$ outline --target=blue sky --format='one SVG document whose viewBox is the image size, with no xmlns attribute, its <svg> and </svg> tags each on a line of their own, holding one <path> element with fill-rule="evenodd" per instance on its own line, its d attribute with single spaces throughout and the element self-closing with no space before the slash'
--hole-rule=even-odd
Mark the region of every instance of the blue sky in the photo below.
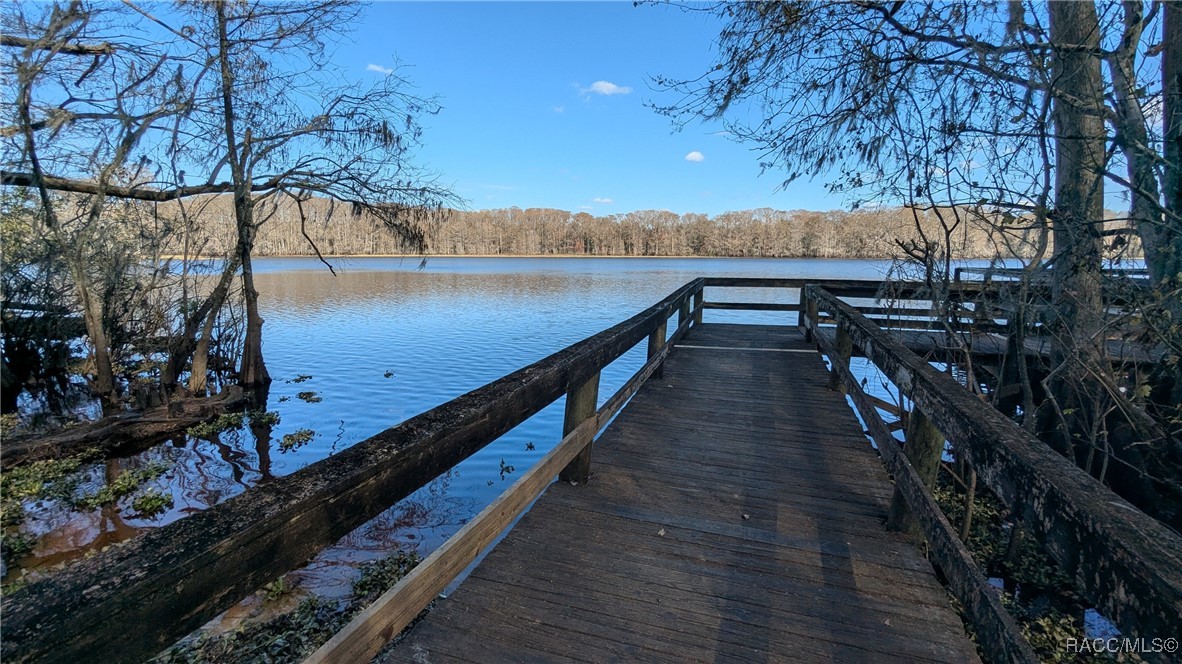
<svg viewBox="0 0 1182 664">
<path fill-rule="evenodd" d="M 760 174 L 758 153 L 721 135 L 722 125 L 692 125 L 676 133 L 670 120 L 645 107 L 645 102 L 669 103 L 670 96 L 652 88 L 652 75 L 687 77 L 700 75 L 711 65 L 719 24 L 713 16 L 664 6 L 635 6 L 630 2 L 441 2 L 423 3 L 381 2 L 369 6 L 351 41 L 338 46 L 334 59 L 351 77 L 382 76 L 380 69 L 400 66 L 399 73 L 413 81 L 420 95 L 439 95 L 444 111 L 426 120 L 425 146 L 419 156 L 474 209 L 501 207 L 549 207 L 603 214 L 649 209 L 709 213 L 763 207 L 786 209 L 834 209 L 846 201 L 828 195 L 821 181 L 796 183 L 780 191 L 781 173 Z"/>
</svg>

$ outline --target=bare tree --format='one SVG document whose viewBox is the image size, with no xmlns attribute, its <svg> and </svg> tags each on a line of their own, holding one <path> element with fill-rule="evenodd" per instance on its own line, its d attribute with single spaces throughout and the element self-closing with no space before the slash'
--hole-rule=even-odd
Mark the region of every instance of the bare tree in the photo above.
<svg viewBox="0 0 1182 664">
<path fill-rule="evenodd" d="M 78 112 L 48 107 L 43 118 L 19 113 L 34 90 L 33 78 L 44 71 L 42 60 L 92 57 L 98 67 L 124 54 L 112 40 L 81 41 L 78 34 L 44 36 L 27 21 L 16 21 L 5 41 L 32 63 L 22 65 L 23 86 L 7 136 L 35 137 L 39 131 L 78 130 L 74 143 L 55 142 L 76 152 L 78 147 L 119 145 L 108 162 L 138 166 L 125 181 L 63 161 L 42 164 L 31 138 L 4 165 L 3 184 L 35 187 L 43 193 L 48 211 L 50 191 L 85 194 L 97 202 L 90 216 L 99 219 L 105 199 L 118 198 L 162 203 L 210 194 L 232 195 L 237 243 L 224 260 L 221 276 L 209 297 L 183 311 L 179 342 L 173 345 L 162 379 L 167 386 L 176 382 L 190 356 L 193 362 L 191 388 L 202 391 L 211 329 L 229 293 L 233 277 L 240 273 L 246 305 L 246 331 L 238 373 L 240 383 L 253 387 L 270 381 L 262 357 L 262 325 L 251 259 L 258 230 L 288 200 L 299 210 L 313 196 L 330 199 L 378 220 L 414 250 L 423 247 L 422 221 L 453 196 L 411 161 L 422 135 L 418 117 L 438 111 L 437 103 L 408 91 L 408 83 L 397 75 L 383 76 L 367 87 L 348 82 L 332 66 L 326 45 L 354 25 L 360 9 L 352 3 L 325 0 L 296 3 L 239 2 L 181 3 L 177 9 L 182 25 L 171 25 L 142 6 L 124 3 L 140 23 L 171 36 L 158 44 L 153 74 L 175 65 L 168 88 L 170 105 L 135 113 L 123 109 L 133 100 L 144 103 L 136 88 L 106 89 L 102 100 L 111 108 Z M 76 2 L 66 7 L 55 6 L 52 15 L 78 17 L 65 25 L 95 25 L 96 9 Z M 83 134 L 90 120 L 114 122 L 130 140 L 112 141 L 109 134 Z M 66 104 L 75 104 L 69 90 L 70 79 L 59 76 Z M 90 339 L 99 346 L 102 332 L 96 329 Z"/>
<path fill-rule="evenodd" d="M 756 122 L 728 121 L 728 131 L 763 148 L 765 167 L 786 170 L 788 180 L 837 170 L 836 190 L 879 201 L 902 202 L 939 215 L 946 211 L 994 222 L 1002 232 L 1014 221 L 1035 231 L 1051 229 L 1051 258 L 1031 266 L 1026 275 L 1049 284 L 1052 297 L 1039 306 L 1054 340 L 1054 362 L 1046 382 L 1051 394 L 1038 418 L 1044 438 L 1080 462 L 1099 449 L 1107 456 L 1118 429 L 1125 440 L 1116 453 L 1135 467 L 1182 469 L 1177 440 L 1160 423 L 1174 421 L 1182 375 L 1177 257 L 1182 248 L 1177 202 L 1166 190 L 1177 183 L 1179 121 L 1167 111 L 1160 131 L 1152 124 L 1153 110 L 1177 105 L 1179 51 L 1176 3 L 1009 2 L 998 3 L 860 2 L 725 3 L 704 8 L 724 18 L 717 64 L 697 80 L 656 80 L 682 98 L 658 109 L 682 123 L 704 118 L 756 117 Z M 1130 202 L 1130 218 L 1143 247 L 1158 299 L 1141 303 L 1147 319 L 1159 321 L 1154 339 L 1168 347 L 1162 377 L 1174 383 L 1175 398 L 1152 404 L 1139 390 L 1123 390 L 1106 357 L 1106 338 L 1113 327 L 1101 295 L 1105 248 L 1119 248 L 1129 230 L 1105 227 L 1105 185 L 1123 190 Z M 949 237 L 909 247 L 927 263 L 947 274 Z M 1142 492 L 1133 502 L 1156 510 L 1153 496 Z M 1176 491 L 1176 482 L 1159 485 Z"/>
<path fill-rule="evenodd" d="M 112 350 L 109 290 L 102 283 L 113 278 L 110 268 L 124 275 L 129 267 L 125 260 L 104 264 L 100 257 L 118 235 L 111 232 L 107 190 L 134 183 L 143 177 L 144 164 L 137 161 L 139 145 L 162 119 L 185 111 L 187 99 L 183 84 L 169 67 L 169 57 L 141 42 L 100 40 L 94 36 L 106 26 L 121 24 L 127 17 L 116 9 L 101 11 L 76 1 L 66 5 L 7 5 L 3 17 L 7 50 L 4 69 L 15 88 L 15 97 L 4 104 L 5 165 L 25 172 L 24 183 L 36 191 L 41 205 L 34 225 L 65 259 L 85 324 L 94 366 L 92 387 L 107 409 L 115 406 L 117 399 Z M 87 176 L 91 186 L 85 196 L 54 196 L 49 178 L 49 170 Z"/>
</svg>

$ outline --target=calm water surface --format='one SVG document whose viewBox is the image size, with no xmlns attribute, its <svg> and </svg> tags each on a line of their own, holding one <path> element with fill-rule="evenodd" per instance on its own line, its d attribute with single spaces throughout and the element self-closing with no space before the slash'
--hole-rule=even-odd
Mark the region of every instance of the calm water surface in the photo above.
<svg viewBox="0 0 1182 664">
<path fill-rule="evenodd" d="M 274 379 L 266 408 L 282 415 L 277 426 L 225 432 L 212 441 L 182 437 L 136 456 L 93 466 L 89 471 L 96 485 L 121 470 L 161 460 L 172 469 L 155 484 L 175 497 L 169 513 L 151 520 L 133 518 L 116 506 L 84 515 L 44 505 L 24 527 L 42 538 L 27 567 L 50 566 L 215 505 L 261 482 L 274 481 L 400 422 L 535 361 L 640 312 L 691 279 L 701 276 L 882 278 L 889 265 L 882 261 L 789 259 L 497 258 L 430 258 L 421 270 L 418 258 L 360 258 L 334 261 L 337 277 L 314 259 L 257 259 L 255 264 L 264 324 L 264 356 Z M 564 403 L 560 400 L 326 551 L 293 579 L 305 589 L 331 596 L 346 595 L 357 563 L 385 555 L 393 546 L 414 546 L 425 557 L 559 441 Z M 644 343 L 602 372 L 601 401 L 613 394 L 644 362 Z M 791 301 L 796 295 L 779 289 L 707 289 L 707 300 Z M 795 313 L 707 311 L 708 322 L 795 323 Z M 312 441 L 295 450 L 281 451 L 277 441 L 300 428 L 316 431 Z M 295 395 L 313 391 L 321 401 L 307 404 Z"/>
</svg>

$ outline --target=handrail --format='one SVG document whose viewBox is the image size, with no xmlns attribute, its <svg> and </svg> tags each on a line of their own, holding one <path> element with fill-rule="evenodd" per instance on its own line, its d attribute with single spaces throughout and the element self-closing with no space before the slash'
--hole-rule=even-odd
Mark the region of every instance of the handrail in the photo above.
<svg viewBox="0 0 1182 664">
<path fill-rule="evenodd" d="M 405 628 L 470 564 L 547 488 L 558 472 L 572 461 L 612 419 L 649 377 L 657 372 L 673 347 L 697 321 L 688 316 L 669 339 L 665 340 L 663 327 L 658 328 L 660 343 L 649 346 L 649 360 L 604 405 L 576 426 L 546 455 L 528 470 L 491 504 L 419 564 L 405 577 L 384 593 L 309 657 L 303 664 L 331 664 L 337 662 L 365 662 L 370 660 L 395 636 Z"/>
<path fill-rule="evenodd" d="M 703 281 L 696 278 L 636 316 L 309 466 L 279 481 L 256 486 L 221 504 L 135 538 L 2 598 L 4 637 L 0 652 L 5 661 L 134 662 L 150 657 L 274 578 L 305 563 L 314 555 L 572 390 L 596 383 L 600 370 L 664 326 L 676 310 L 683 325 L 699 311 Z M 698 300 L 699 306 L 691 311 L 690 299 Z"/>
<path fill-rule="evenodd" d="M 941 373 L 882 330 L 855 309 L 818 285 L 805 288 L 806 310 L 826 311 L 838 320 L 837 339 L 857 349 L 886 374 L 946 438 L 964 450 L 977 475 L 1045 545 L 1048 552 L 1108 618 L 1130 636 L 1177 635 L 1181 621 L 1177 607 L 1182 606 L 1182 537 L 1120 498 L 1089 475 L 967 391 L 946 374 Z"/>
<path fill-rule="evenodd" d="M 941 569 L 950 591 L 960 602 L 967 619 L 972 623 L 979 644 L 992 661 L 1034 663 L 1040 660 L 973 560 L 971 555 L 936 502 L 926 481 L 900 449 L 888 426 L 875 409 L 882 408 L 899 415 L 898 407 L 881 401 L 866 392 L 849 367 L 849 351 L 853 348 L 847 335 L 839 334 L 832 340 L 818 330 L 818 321 L 805 317 L 800 321 L 823 352 L 830 357 L 833 375 L 838 378 L 839 388 L 847 392 L 863 421 L 895 483 L 896 493 L 905 503 L 909 514 L 916 522 L 928 544 L 929 555 Z M 918 444 L 917 428 L 907 431 L 908 439 Z M 913 412 L 910 422 L 914 428 L 918 419 Z"/>
</svg>

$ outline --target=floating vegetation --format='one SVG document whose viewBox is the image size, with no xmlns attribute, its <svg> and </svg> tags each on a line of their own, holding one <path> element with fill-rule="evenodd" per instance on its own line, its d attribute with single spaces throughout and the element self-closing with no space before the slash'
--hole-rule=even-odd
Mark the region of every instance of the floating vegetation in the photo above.
<svg viewBox="0 0 1182 664">
<path fill-rule="evenodd" d="M 298 374 L 296 378 L 286 380 L 285 383 L 295 383 L 297 384 L 305 382 L 312 379 L 314 376 L 307 374 Z"/>
<path fill-rule="evenodd" d="M 247 413 L 252 426 L 274 426 L 280 422 L 280 414 L 276 411 L 265 411 L 261 409 L 252 410 Z"/>
<path fill-rule="evenodd" d="M 164 464 L 153 463 L 141 468 L 131 469 L 120 472 L 102 488 L 90 493 L 79 493 L 86 474 L 82 472 L 83 465 L 97 458 L 99 452 L 89 451 L 72 457 L 38 461 L 9 469 L 0 475 L 0 553 L 5 561 L 14 561 L 30 553 L 35 546 L 36 539 L 18 529 L 26 518 L 26 505 L 42 501 L 54 501 L 75 510 L 86 511 L 113 504 L 129 496 L 136 496 L 130 503 L 135 516 L 147 518 L 157 515 L 172 506 L 172 496 L 144 486 L 169 470 Z"/>
<path fill-rule="evenodd" d="M 354 597 L 367 603 L 395 585 L 402 578 L 414 568 L 421 560 L 417 553 L 413 551 L 397 552 L 381 559 L 363 564 L 361 568 L 361 575 L 352 583 L 352 593 Z"/>
<path fill-rule="evenodd" d="M 215 419 L 187 428 L 186 433 L 193 437 L 211 440 L 222 432 L 234 429 L 239 429 L 244 425 L 245 413 L 241 412 L 224 413 Z"/>
<path fill-rule="evenodd" d="M 16 560 L 30 553 L 35 545 L 35 538 L 16 529 L 26 518 L 25 501 L 54 500 L 65 502 L 72 501 L 81 479 L 76 472 L 85 459 L 81 455 L 62 459 L 43 460 L 10 469 L 0 474 L 0 554 L 5 562 Z"/>
<path fill-rule="evenodd" d="M 157 664 L 227 664 L 241 662 L 263 662 L 277 664 L 301 662 L 342 628 L 371 601 L 403 578 L 420 561 L 416 553 L 399 551 L 386 558 L 366 564 L 361 568 L 361 576 L 354 582 L 352 597 L 344 601 L 335 601 L 314 597 L 304 599 L 290 612 L 260 621 L 247 623 L 231 633 L 221 635 L 205 634 L 189 642 L 174 647 L 153 661 Z M 265 599 L 276 600 L 293 591 L 282 578 L 261 589 Z"/>
<path fill-rule="evenodd" d="M 155 518 L 172 507 L 174 503 L 173 495 L 160 492 L 155 488 L 150 488 L 132 501 L 132 507 L 137 518 Z"/>
<path fill-rule="evenodd" d="M 302 391 L 297 394 L 296 397 L 301 400 L 308 403 L 317 403 L 323 400 L 315 391 Z"/>
<path fill-rule="evenodd" d="M 535 444 L 532 442 L 527 442 L 525 446 L 526 451 L 534 451 L 535 449 Z"/>
<path fill-rule="evenodd" d="M 279 447 L 282 452 L 288 452 L 299 448 L 311 441 L 315 435 L 315 431 L 305 428 L 284 435 L 279 442 Z"/>
<path fill-rule="evenodd" d="M 224 635 L 203 635 L 188 643 L 175 647 L 153 661 L 159 664 L 229 664 L 241 662 L 300 662 L 347 624 L 348 615 L 339 602 L 312 597 L 303 600 L 290 612 L 263 621 L 247 624 L 235 631 Z"/>
<path fill-rule="evenodd" d="M 384 377 L 388 379 L 394 377 L 395 373 L 393 370 L 387 370 L 383 373 Z"/>
<path fill-rule="evenodd" d="M 85 495 L 77 499 L 75 503 L 78 507 L 92 509 L 113 503 L 126 496 L 133 494 L 146 483 L 162 475 L 167 471 L 167 467 L 159 463 L 153 463 L 143 468 L 128 470 L 121 473 L 96 493 Z M 171 504 L 171 495 L 167 499 Z"/>
<path fill-rule="evenodd" d="M 284 396 L 279 397 L 278 401 L 279 403 L 283 403 L 288 401 L 292 398 L 288 395 L 284 395 Z"/>
<path fill-rule="evenodd" d="M 500 466 L 499 471 L 501 480 L 503 481 L 507 475 L 511 474 L 515 471 L 515 467 L 511 465 L 507 465 L 502 457 L 500 461 Z"/>
<path fill-rule="evenodd" d="M 264 586 L 261 591 L 265 601 L 274 602 L 291 593 L 293 589 L 291 585 L 287 582 L 286 576 L 282 576 Z"/>
</svg>

